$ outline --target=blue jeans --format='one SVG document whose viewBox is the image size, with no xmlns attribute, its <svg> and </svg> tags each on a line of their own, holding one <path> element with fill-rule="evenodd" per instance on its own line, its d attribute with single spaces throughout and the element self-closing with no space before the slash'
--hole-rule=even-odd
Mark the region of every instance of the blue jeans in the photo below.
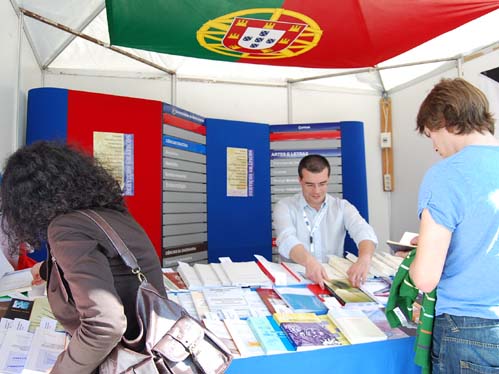
<svg viewBox="0 0 499 374">
<path fill-rule="evenodd" d="M 499 319 L 485 319 L 473 317 L 463 317 L 444 314 L 436 317 L 434 322 L 432 346 L 432 374 L 482 373 L 489 374 L 499 374 Z"/>
</svg>

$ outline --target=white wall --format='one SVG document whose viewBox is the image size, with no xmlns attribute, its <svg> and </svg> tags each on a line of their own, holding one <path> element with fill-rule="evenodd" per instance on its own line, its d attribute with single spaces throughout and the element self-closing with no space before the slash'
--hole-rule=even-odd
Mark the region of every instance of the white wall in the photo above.
<svg viewBox="0 0 499 374">
<path fill-rule="evenodd" d="M 5 159 L 20 144 L 24 143 L 26 114 L 26 96 L 28 88 L 41 86 L 41 73 L 30 46 L 23 33 L 23 37 L 20 41 L 19 35 L 18 18 L 9 1 L 0 1 L 0 8 L 1 19 L 0 26 L 0 43 L 2 50 L 0 57 L 0 108 L 2 108 L 0 119 L 1 134 L 0 139 L 0 162 L 2 166 Z"/>
<path fill-rule="evenodd" d="M 417 196 L 420 183 L 427 169 L 434 163 L 440 159 L 439 155 L 433 150 L 431 141 L 425 137 L 418 134 L 415 130 L 417 113 L 421 103 L 432 88 L 442 78 L 454 78 L 458 76 L 458 70 L 454 69 L 430 78 L 422 82 L 413 85 L 392 95 L 393 141 L 395 189 L 391 197 L 390 229 L 392 238 L 398 240 L 402 235 L 404 231 L 410 231 L 417 232 L 419 228 L 419 221 L 417 215 Z M 499 50 L 463 64 L 463 77 L 478 87 L 482 87 L 480 72 L 494 68 L 499 66 Z M 499 115 L 499 102 L 492 102 L 491 108 L 495 113 L 496 120 Z"/>
</svg>

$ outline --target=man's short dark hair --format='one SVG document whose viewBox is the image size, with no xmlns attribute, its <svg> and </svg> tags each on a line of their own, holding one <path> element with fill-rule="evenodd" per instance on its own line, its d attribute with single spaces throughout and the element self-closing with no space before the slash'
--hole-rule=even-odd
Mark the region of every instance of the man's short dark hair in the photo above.
<svg viewBox="0 0 499 374">
<path fill-rule="evenodd" d="M 318 173 L 322 172 L 326 167 L 328 171 L 328 178 L 330 175 L 330 165 L 327 159 L 323 156 L 316 154 L 312 154 L 314 155 L 309 155 L 302 158 L 298 166 L 298 173 L 300 178 L 304 177 L 302 176 L 302 170 L 305 169 L 310 172 L 314 173 Z"/>
</svg>

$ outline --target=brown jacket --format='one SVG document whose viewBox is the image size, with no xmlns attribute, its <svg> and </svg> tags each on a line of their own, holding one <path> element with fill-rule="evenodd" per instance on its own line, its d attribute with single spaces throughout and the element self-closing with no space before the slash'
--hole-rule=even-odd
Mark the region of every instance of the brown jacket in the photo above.
<svg viewBox="0 0 499 374">
<path fill-rule="evenodd" d="M 49 301 L 55 316 L 72 336 L 68 347 L 58 358 L 51 372 L 67 374 L 92 373 L 120 340 L 124 333 L 130 338 L 137 336 L 137 324 L 135 318 L 135 300 L 139 281 L 124 264 L 103 232 L 88 218 L 75 212 L 56 217 L 50 224 L 48 230 L 48 243 L 50 248 L 49 275 L 47 290 Z M 137 259 L 142 270 L 149 282 L 161 292 L 165 293 L 159 260 L 149 239 L 143 230 L 130 215 L 107 209 L 99 209 L 98 211 L 118 233 Z"/>
</svg>

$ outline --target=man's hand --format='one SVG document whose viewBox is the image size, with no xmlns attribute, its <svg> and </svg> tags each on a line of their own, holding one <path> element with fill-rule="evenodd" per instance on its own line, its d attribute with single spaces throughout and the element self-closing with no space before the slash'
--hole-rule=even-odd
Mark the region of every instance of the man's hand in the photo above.
<svg viewBox="0 0 499 374">
<path fill-rule="evenodd" d="M 347 274 L 350 282 L 353 286 L 358 288 L 365 282 L 371 263 L 371 259 L 368 255 L 364 257 L 359 257 L 357 261 L 348 269 Z"/>
<path fill-rule="evenodd" d="M 328 279 L 327 273 L 321 263 L 320 263 L 311 255 L 307 260 L 306 265 L 305 263 L 306 272 L 305 276 L 309 279 L 318 284 L 322 288 L 324 288 L 324 280 Z"/>
</svg>

